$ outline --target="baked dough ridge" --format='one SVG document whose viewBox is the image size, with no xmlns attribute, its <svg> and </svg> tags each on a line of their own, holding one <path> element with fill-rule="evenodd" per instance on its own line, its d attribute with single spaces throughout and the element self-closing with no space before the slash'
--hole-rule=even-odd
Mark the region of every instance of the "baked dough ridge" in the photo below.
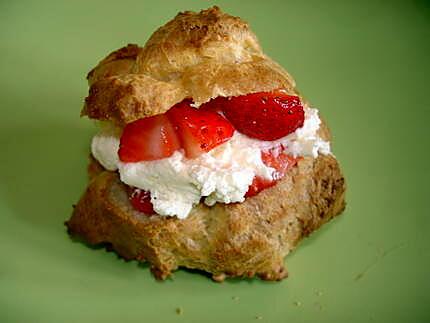
<svg viewBox="0 0 430 323">
<path fill-rule="evenodd" d="M 130 44 L 110 54 L 97 65 L 88 75 L 90 89 L 81 114 L 95 119 L 112 121 L 120 126 L 140 118 L 163 113 L 175 104 L 186 98 L 192 98 L 197 106 L 219 96 L 237 96 L 257 92 L 282 89 L 291 94 L 298 95 L 293 78 L 279 65 L 263 53 L 255 35 L 243 20 L 224 13 L 216 6 L 198 13 L 187 11 L 179 14 L 172 20 L 154 32 L 143 47 L 134 44 Z"/>
</svg>

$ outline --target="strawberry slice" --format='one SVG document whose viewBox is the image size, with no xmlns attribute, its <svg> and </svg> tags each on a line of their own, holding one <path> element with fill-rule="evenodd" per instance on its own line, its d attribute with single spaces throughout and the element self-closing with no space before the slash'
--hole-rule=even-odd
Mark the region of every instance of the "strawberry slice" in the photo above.
<svg viewBox="0 0 430 323">
<path fill-rule="evenodd" d="M 304 120 L 304 113 L 302 104 L 299 97 L 288 95 L 279 91 L 274 92 L 261 92 L 241 96 L 225 98 L 219 97 L 207 103 L 206 109 L 211 109 L 216 111 L 221 109 L 226 117 L 238 131 L 250 137 L 267 141 L 272 141 L 283 137 L 293 132 L 298 128 L 303 126 Z"/>
<path fill-rule="evenodd" d="M 267 179 L 256 176 L 257 177 L 254 177 L 253 181 L 249 187 L 248 190 L 245 195 L 245 198 L 254 196 L 258 194 L 259 192 L 276 184 L 276 182 L 272 180 L 267 180 Z"/>
<path fill-rule="evenodd" d="M 154 160 L 165 158 L 171 156 L 176 150 L 180 149 L 180 143 L 173 126 L 165 114 L 162 114 L 140 119 L 126 125 L 124 129 L 120 140 L 119 157 L 122 162 L 134 162 Z"/>
<path fill-rule="evenodd" d="M 276 181 L 281 179 L 286 173 L 290 169 L 297 164 L 297 158 L 291 156 L 283 152 L 281 148 L 275 148 L 261 153 L 263 162 L 266 166 L 271 167 L 275 169 L 275 171 L 272 178 Z"/>
<path fill-rule="evenodd" d="M 208 102 L 202 104 L 199 108 L 200 111 L 210 111 L 215 112 L 224 116 L 223 109 L 224 106 L 226 101 L 229 99 L 225 97 L 217 97 L 213 99 L 212 99 Z"/>
<path fill-rule="evenodd" d="M 195 158 L 203 153 L 207 152 L 230 139 L 233 135 L 234 129 L 230 122 L 216 112 L 207 110 L 202 110 L 191 107 L 191 100 L 184 100 L 171 108 L 165 113 L 174 125 L 182 146 L 185 151 L 186 158 Z"/>
<path fill-rule="evenodd" d="M 131 194 L 129 198 L 132 205 L 135 209 L 146 214 L 150 215 L 155 213 L 151 201 L 151 197 L 150 192 L 138 189 L 134 189 Z"/>
<path fill-rule="evenodd" d="M 273 176 L 273 180 L 269 180 L 258 176 L 254 177 L 253 181 L 244 197 L 250 197 L 254 196 L 264 189 L 274 186 L 276 182 L 283 178 L 287 171 L 297 164 L 297 159 L 282 152 L 283 151 L 279 152 L 279 149 L 273 149 L 266 152 L 261 152 L 262 160 L 266 165 L 275 169 Z"/>
</svg>

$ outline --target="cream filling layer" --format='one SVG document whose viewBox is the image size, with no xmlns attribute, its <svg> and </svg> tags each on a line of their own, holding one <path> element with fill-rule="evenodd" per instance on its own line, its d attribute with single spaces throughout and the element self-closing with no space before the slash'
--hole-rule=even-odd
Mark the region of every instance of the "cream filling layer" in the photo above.
<svg viewBox="0 0 430 323">
<path fill-rule="evenodd" d="M 275 169 L 264 165 L 261 156 L 261 151 L 265 151 L 282 145 L 287 153 L 295 157 L 300 156 L 311 156 L 315 158 L 320 154 L 330 154 L 330 144 L 319 137 L 318 132 L 321 122 L 318 116 L 318 110 L 311 108 L 305 108 L 305 116 L 304 125 L 293 133 L 274 141 L 263 141 L 251 138 L 236 131 L 230 140 L 206 153 L 194 159 L 188 159 L 181 150 L 177 151 L 170 157 L 153 161 L 145 161 L 133 163 L 122 163 L 118 157 L 119 142 L 121 130 L 111 127 L 104 127 L 93 138 L 91 146 L 93 156 L 107 169 L 113 171 L 118 170 L 122 181 L 128 185 L 136 187 L 151 192 L 151 199 L 155 212 L 164 216 L 176 216 L 181 219 L 186 218 L 194 205 L 199 203 L 203 197 L 205 204 L 211 206 L 217 202 L 224 203 L 243 202 L 247 191 L 255 176 L 271 179 Z"/>
</svg>

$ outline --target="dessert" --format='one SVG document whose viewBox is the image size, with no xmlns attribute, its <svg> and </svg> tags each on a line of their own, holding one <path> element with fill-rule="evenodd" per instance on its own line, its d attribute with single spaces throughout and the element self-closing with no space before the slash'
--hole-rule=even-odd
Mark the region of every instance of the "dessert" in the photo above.
<svg viewBox="0 0 430 323">
<path fill-rule="evenodd" d="M 269 280 L 278 280 L 287 276 L 283 259 L 300 240 L 344 210 L 345 183 L 336 159 L 331 151 L 329 130 L 319 116 L 318 110 L 310 106 L 296 90 L 294 81 L 286 71 L 263 53 L 255 36 L 241 19 L 224 13 L 217 6 L 200 12 L 183 12 L 155 32 L 143 47 L 129 45 L 108 55 L 88 75 L 90 90 L 81 114 L 99 120 L 99 132 L 92 138 L 90 164 L 88 170 L 90 181 L 87 189 L 75 207 L 71 219 L 66 223 L 69 233 L 91 244 L 107 244 L 123 258 L 149 262 L 156 278 L 164 279 L 180 266 L 207 271 L 216 281 L 232 276 L 250 277 L 257 276 Z"/>
</svg>

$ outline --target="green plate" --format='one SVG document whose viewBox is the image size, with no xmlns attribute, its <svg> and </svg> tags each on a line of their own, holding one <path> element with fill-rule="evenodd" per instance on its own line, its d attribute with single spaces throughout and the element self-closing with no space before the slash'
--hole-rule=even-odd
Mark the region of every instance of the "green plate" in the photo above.
<svg viewBox="0 0 430 323">
<path fill-rule="evenodd" d="M 153 30 L 174 16 L 178 11 L 208 7 L 213 3 L 190 1 L 82 1 L 1 1 L 0 6 L 0 251 L 0 322 L 350 322 L 430 322 L 430 286 L 429 195 L 430 101 L 428 97 L 430 68 L 430 10 L 428 1 L 269 1 L 217 2 L 223 9 L 249 21 L 267 53 L 294 75 L 301 91 L 320 110 L 331 126 L 334 136 L 334 152 L 340 161 L 348 183 L 347 208 L 344 214 L 307 239 L 287 260 L 290 278 L 274 284 L 257 280 L 230 280 L 218 285 L 202 274 L 181 270 L 165 282 L 154 281 L 147 266 L 124 261 L 102 249 L 92 249 L 69 238 L 63 225 L 86 185 L 86 166 L 90 139 L 95 130 L 93 123 L 78 116 L 87 90 L 85 75 L 107 53 L 128 43 L 144 43 Z"/>
</svg>

